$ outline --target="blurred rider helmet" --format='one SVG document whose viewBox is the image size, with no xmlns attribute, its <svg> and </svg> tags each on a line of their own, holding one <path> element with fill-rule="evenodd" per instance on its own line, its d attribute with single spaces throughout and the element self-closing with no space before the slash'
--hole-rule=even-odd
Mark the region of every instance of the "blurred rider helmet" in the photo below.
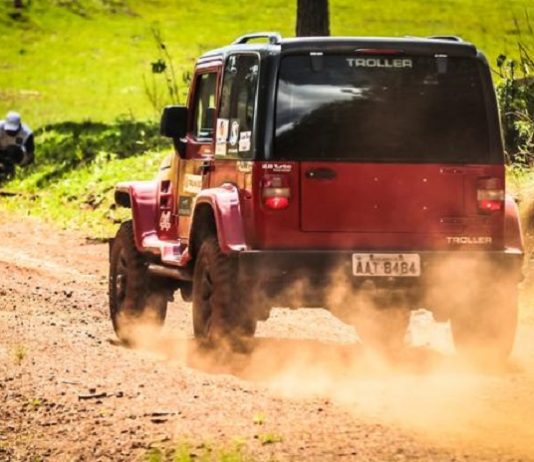
<svg viewBox="0 0 534 462">
<path fill-rule="evenodd" d="M 21 126 L 21 117 L 19 113 L 13 111 L 9 111 L 6 116 L 4 125 L 4 129 L 9 135 L 13 136 L 20 130 Z"/>
</svg>

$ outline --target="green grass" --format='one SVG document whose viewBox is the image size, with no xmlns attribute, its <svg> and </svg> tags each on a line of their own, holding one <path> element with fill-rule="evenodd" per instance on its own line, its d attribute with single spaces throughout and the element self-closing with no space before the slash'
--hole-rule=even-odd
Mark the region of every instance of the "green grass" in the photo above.
<svg viewBox="0 0 534 462">
<path fill-rule="evenodd" d="M 243 442 L 236 442 L 228 446 L 222 447 L 213 447 L 207 444 L 202 444 L 194 447 L 187 443 L 180 444 L 176 449 L 169 448 L 153 447 L 148 450 L 144 457 L 144 462 L 240 462 L 252 462 L 252 458 L 248 457 L 245 453 Z"/>
<path fill-rule="evenodd" d="M 12 182 L 9 187 L 9 191 L 25 191 L 22 196 L 2 197 L 2 207 L 16 214 L 30 215 L 53 222 L 66 229 L 80 230 L 89 238 L 110 238 L 116 231 L 118 223 L 128 217 L 129 210 L 123 209 L 116 209 L 113 204 L 113 188 L 117 182 L 135 179 L 140 180 L 149 179 L 154 176 L 164 155 L 159 152 L 148 152 L 141 155 L 124 159 L 102 160 L 81 167 L 56 180 L 42 190 L 35 187 L 36 178 L 41 176 L 40 171 L 24 179 Z"/>
<path fill-rule="evenodd" d="M 12 0 L 0 0 L 0 118 L 8 109 L 17 109 L 36 131 L 37 158 L 35 166 L 19 174 L 5 189 L 22 194 L 14 197 L 2 197 L 0 206 L 14 212 L 50 219 L 64 227 L 81 229 L 90 237 L 105 237 L 113 234 L 117 222 L 126 215 L 112 207 L 112 188 L 117 181 L 152 178 L 164 153 L 170 151 L 170 143 L 156 136 L 159 108 L 154 108 L 146 94 L 144 79 L 151 83 L 150 64 L 159 58 L 159 52 L 151 31 L 155 26 L 162 34 L 176 66 L 182 102 L 186 101 L 186 85 L 181 83 L 181 74 L 192 70 L 195 58 L 204 51 L 226 44 L 245 32 L 264 30 L 278 30 L 285 36 L 293 36 L 297 3 L 280 0 L 210 0 L 24 0 L 29 6 L 21 12 L 12 10 Z M 516 57 L 518 40 L 534 49 L 534 19 L 534 5 L 528 0 L 406 0 L 402 2 L 365 0 L 330 0 L 331 30 L 333 35 L 389 35 L 393 36 L 446 34 L 459 35 L 477 44 L 488 56 L 492 64 L 501 52 Z M 158 75 L 160 90 L 165 86 Z"/>
<path fill-rule="evenodd" d="M 2 190 L 15 195 L 2 197 L 2 207 L 15 213 L 33 215 L 52 221 L 65 228 L 82 230 L 89 237 L 108 237 L 114 234 L 117 223 L 128 215 L 128 210 L 114 208 L 112 191 L 117 181 L 153 179 L 163 157 L 170 152 L 169 142 L 158 135 L 157 124 L 121 119 L 111 123 L 82 122 L 78 123 L 70 122 L 47 125 L 36 131 L 36 143 L 39 147 L 35 164 L 28 169 L 18 170 L 16 179 L 4 186 Z"/>
<path fill-rule="evenodd" d="M 211 48 L 226 44 L 244 32 L 263 30 L 277 30 L 287 37 L 293 35 L 296 3 L 282 0 L 210 0 L 148 0 L 31 0 L 31 7 L 16 20 L 8 16 L 14 11 L 6 6 L 12 1 L 0 0 L 0 32 L 2 39 L 0 50 L 0 115 L 11 108 L 19 109 L 33 127 L 68 120 L 84 120 L 111 121 L 121 114 L 140 119 L 157 117 L 144 92 L 143 76 L 150 77 L 150 63 L 159 56 L 150 30 L 155 24 L 163 34 L 175 62 L 179 74 L 192 69 L 194 59 L 201 53 Z M 417 0 L 396 1 L 386 0 L 378 3 L 373 0 L 330 0 L 332 35 L 412 35 L 457 34 L 475 43 L 488 54 L 491 64 L 500 53 L 515 54 L 518 39 L 533 46 L 533 37 L 525 15 L 534 18 L 534 5 L 526 0 L 445 0 L 441 1 Z"/>
<path fill-rule="evenodd" d="M 14 346 L 13 352 L 13 356 L 15 364 L 20 365 L 21 365 L 24 360 L 27 356 L 28 352 L 26 347 L 24 345 L 18 344 Z"/>
</svg>

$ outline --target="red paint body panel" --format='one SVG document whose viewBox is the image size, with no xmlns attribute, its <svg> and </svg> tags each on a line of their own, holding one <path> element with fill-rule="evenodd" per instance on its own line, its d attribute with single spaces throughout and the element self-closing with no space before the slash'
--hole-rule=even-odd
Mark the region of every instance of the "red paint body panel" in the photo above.
<svg viewBox="0 0 534 462">
<path fill-rule="evenodd" d="M 443 232 L 443 217 L 464 217 L 464 175 L 445 173 L 447 170 L 440 166 L 431 164 L 413 165 L 338 163 L 318 163 L 302 162 L 300 178 L 301 186 L 301 230 L 313 232 L 389 232 L 418 233 Z M 322 167 L 327 168 L 336 174 L 335 178 L 324 180 L 308 178 L 306 173 Z"/>
<path fill-rule="evenodd" d="M 221 250 L 226 253 L 233 251 L 240 251 L 246 249 L 246 243 L 244 233 L 239 194 L 238 188 L 228 183 L 219 187 L 204 190 L 197 196 L 196 203 L 197 208 L 201 204 L 209 204 L 213 210 L 216 223 L 219 243 Z"/>
<path fill-rule="evenodd" d="M 156 208 L 158 192 L 158 181 L 141 181 L 137 182 L 132 182 L 128 184 L 128 188 L 130 197 L 136 246 L 140 251 L 144 250 L 143 245 L 144 240 L 156 235 L 156 218 L 157 208 Z"/>
<path fill-rule="evenodd" d="M 248 224 L 246 234 L 252 236 L 251 247 L 256 249 L 393 250 L 453 250 L 461 248 L 447 242 L 447 236 L 492 236 L 492 244 L 476 246 L 476 250 L 497 250 L 503 248 L 504 228 L 504 211 L 487 215 L 479 214 L 477 207 L 477 182 L 479 178 L 494 177 L 504 180 L 504 167 L 492 165 L 484 166 L 459 166 L 428 164 L 409 165 L 403 164 L 321 163 L 298 162 L 255 162 L 253 170 L 253 206 L 251 210 L 254 219 Z M 272 174 L 274 169 L 284 170 L 291 189 L 290 206 L 283 210 L 268 210 L 262 203 L 261 181 L 266 173 Z M 336 171 L 337 177 L 331 180 L 311 180 L 305 176 L 308 169 L 327 168 Z"/>
</svg>

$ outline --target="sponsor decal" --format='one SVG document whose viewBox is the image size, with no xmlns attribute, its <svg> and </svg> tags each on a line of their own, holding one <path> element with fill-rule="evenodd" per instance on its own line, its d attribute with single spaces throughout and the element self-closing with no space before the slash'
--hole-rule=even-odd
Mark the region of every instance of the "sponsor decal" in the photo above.
<svg viewBox="0 0 534 462">
<path fill-rule="evenodd" d="M 186 196 L 181 196 L 179 199 L 178 210 L 178 214 L 181 216 L 189 216 L 191 215 L 192 203 L 192 197 Z"/>
<path fill-rule="evenodd" d="M 246 152 L 250 151 L 251 143 L 251 131 L 244 131 L 246 132 L 241 132 L 239 136 L 239 151 L 242 152 Z"/>
<path fill-rule="evenodd" d="M 404 58 L 400 59 L 382 58 L 346 58 L 349 67 L 358 68 L 362 67 L 367 68 L 389 68 L 394 69 L 409 68 L 413 68 L 413 63 L 412 59 L 408 59 Z"/>
<path fill-rule="evenodd" d="M 170 211 L 166 211 L 161 213 L 159 223 L 159 227 L 161 231 L 168 231 L 170 230 L 172 225 L 171 220 L 171 213 Z"/>
<path fill-rule="evenodd" d="M 219 143 L 226 143 L 227 138 L 228 136 L 229 120 L 227 119 L 218 119 L 217 121 L 216 138 L 216 142 Z"/>
<path fill-rule="evenodd" d="M 292 171 L 292 164 L 280 163 L 265 163 L 261 165 L 264 170 L 272 170 L 273 172 L 284 173 L 288 173 Z"/>
<path fill-rule="evenodd" d="M 219 140 L 216 144 L 215 153 L 215 155 L 223 156 L 227 154 L 227 152 L 226 148 L 227 148 L 225 140 L 224 142 L 219 142 Z"/>
<path fill-rule="evenodd" d="M 184 185 L 183 189 L 185 193 L 198 194 L 202 189 L 202 176 L 200 175 L 189 174 L 185 174 L 184 179 Z"/>
<path fill-rule="evenodd" d="M 231 125 L 229 143 L 232 146 L 236 146 L 238 142 L 239 136 L 239 122 L 234 120 Z"/>
<path fill-rule="evenodd" d="M 484 245 L 492 243 L 492 237 L 488 236 L 447 236 L 446 239 L 448 244 L 476 245 Z"/>
<path fill-rule="evenodd" d="M 251 161 L 238 161 L 237 164 L 238 171 L 242 173 L 249 173 L 252 171 L 252 167 L 253 165 Z"/>
</svg>

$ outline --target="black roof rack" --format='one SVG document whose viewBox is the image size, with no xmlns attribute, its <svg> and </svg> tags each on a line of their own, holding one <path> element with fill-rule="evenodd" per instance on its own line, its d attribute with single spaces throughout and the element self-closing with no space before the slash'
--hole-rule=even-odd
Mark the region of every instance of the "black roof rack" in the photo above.
<svg viewBox="0 0 534 462">
<path fill-rule="evenodd" d="M 461 37 L 455 36 L 451 36 L 445 35 L 443 36 L 432 36 L 428 37 L 429 39 L 444 40 L 459 42 L 463 42 L 463 40 Z"/>
<path fill-rule="evenodd" d="M 257 33 L 246 34 L 237 38 L 232 44 L 244 44 L 251 40 L 259 38 L 268 38 L 270 44 L 279 44 L 282 38 L 280 33 L 276 32 L 259 32 Z"/>
</svg>

